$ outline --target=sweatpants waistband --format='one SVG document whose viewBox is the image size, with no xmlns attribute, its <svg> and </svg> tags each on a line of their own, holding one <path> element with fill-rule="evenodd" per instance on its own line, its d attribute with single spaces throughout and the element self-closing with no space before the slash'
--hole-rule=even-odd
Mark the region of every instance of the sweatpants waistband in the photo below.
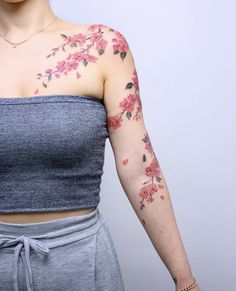
<svg viewBox="0 0 236 291">
<path fill-rule="evenodd" d="M 104 220 L 98 208 L 97 208 L 88 214 L 57 219 L 42 222 L 19 224 L 0 222 L 0 251 L 5 248 L 14 250 L 14 264 L 13 287 L 13 291 L 19 291 L 18 280 L 18 273 L 19 255 L 24 260 L 27 291 L 32 291 L 33 289 L 32 272 L 30 262 L 30 253 L 31 249 L 44 255 L 48 254 L 50 248 L 52 248 L 68 244 L 91 236 L 98 232 L 104 223 Z"/>
<path fill-rule="evenodd" d="M 47 240 L 47 245 L 49 248 L 58 246 L 65 243 L 65 235 L 66 237 L 66 243 L 72 242 L 74 237 L 73 233 L 77 232 L 76 233 L 76 240 L 82 239 L 96 233 L 104 222 L 103 218 L 98 208 L 89 213 L 84 215 L 66 217 L 42 222 L 28 223 L 19 224 L 17 223 L 12 223 L 0 222 L 0 248 L 3 247 L 2 242 L 3 237 L 6 238 L 19 238 L 23 236 L 29 237 L 33 239 L 40 239 L 41 243 Z"/>
</svg>

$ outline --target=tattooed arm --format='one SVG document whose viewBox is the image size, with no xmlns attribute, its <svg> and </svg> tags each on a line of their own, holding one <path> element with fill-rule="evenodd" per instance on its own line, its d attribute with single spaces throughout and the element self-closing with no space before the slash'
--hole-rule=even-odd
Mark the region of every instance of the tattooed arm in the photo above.
<svg viewBox="0 0 236 291">
<path fill-rule="evenodd" d="M 109 136 L 115 159 L 116 167 L 121 184 L 133 208 L 160 257 L 168 269 L 176 285 L 176 288 L 181 288 L 189 286 L 193 281 L 192 273 L 177 226 L 170 197 L 165 179 L 154 151 L 146 128 L 145 127 L 140 96 L 138 78 L 133 57 L 126 39 L 120 32 L 111 29 L 106 32 L 106 36 L 108 43 L 103 61 L 104 87 L 104 102 L 106 106 Z M 201 290 L 196 287 L 191 290 Z"/>
</svg>

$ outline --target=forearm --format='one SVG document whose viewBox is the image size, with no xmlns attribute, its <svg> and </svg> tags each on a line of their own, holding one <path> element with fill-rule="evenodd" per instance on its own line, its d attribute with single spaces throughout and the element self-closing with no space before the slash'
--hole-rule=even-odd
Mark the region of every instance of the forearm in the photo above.
<svg viewBox="0 0 236 291">
<path fill-rule="evenodd" d="M 145 200 L 141 201 L 140 188 L 141 190 L 143 183 L 148 180 L 146 175 L 142 175 L 139 177 L 130 177 L 126 176 L 127 183 L 123 184 L 128 197 L 140 221 L 144 227 L 154 247 L 165 265 L 168 269 L 178 289 L 185 287 L 191 284 L 193 280 L 192 272 L 190 267 L 176 222 L 170 197 L 164 177 L 161 170 L 159 176 L 162 180 L 158 185 L 162 185 L 162 189 L 160 189 L 152 195 L 152 202 Z M 140 207 L 141 203 L 145 206 Z"/>
</svg>

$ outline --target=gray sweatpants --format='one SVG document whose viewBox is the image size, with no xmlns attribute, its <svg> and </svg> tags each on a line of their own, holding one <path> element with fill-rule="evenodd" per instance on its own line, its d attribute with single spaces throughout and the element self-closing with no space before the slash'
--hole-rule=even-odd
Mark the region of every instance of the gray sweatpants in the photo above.
<svg viewBox="0 0 236 291">
<path fill-rule="evenodd" d="M 96 208 L 97 209 L 85 215 L 69 217 L 42 222 L 22 224 L 0 222 L 0 290 L 3 291 L 40 291 L 121 291 L 125 290 L 120 266 L 117 255 L 110 232 L 101 214 L 100 210 Z"/>
</svg>

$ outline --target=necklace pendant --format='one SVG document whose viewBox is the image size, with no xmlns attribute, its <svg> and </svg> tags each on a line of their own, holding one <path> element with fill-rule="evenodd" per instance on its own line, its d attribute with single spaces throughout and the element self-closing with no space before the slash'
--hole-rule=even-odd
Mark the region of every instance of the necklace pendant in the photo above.
<svg viewBox="0 0 236 291">
<path fill-rule="evenodd" d="M 16 48 L 17 46 L 18 45 L 13 45 L 13 48 Z"/>
</svg>

